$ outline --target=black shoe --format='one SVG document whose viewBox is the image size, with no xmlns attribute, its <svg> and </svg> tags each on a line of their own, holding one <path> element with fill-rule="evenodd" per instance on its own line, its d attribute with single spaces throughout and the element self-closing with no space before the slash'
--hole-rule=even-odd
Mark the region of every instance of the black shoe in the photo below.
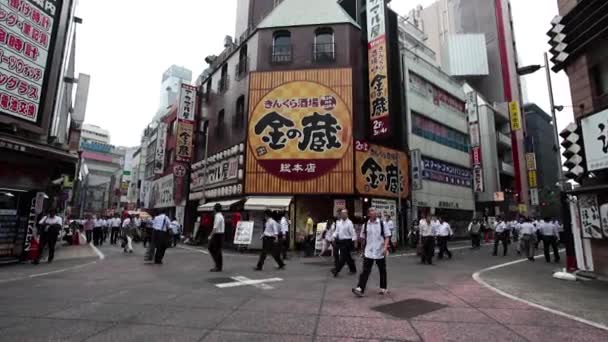
<svg viewBox="0 0 608 342">
<path fill-rule="evenodd" d="M 155 261 L 154 264 L 158 264 L 161 265 L 164 263 L 161 261 Z"/>
<path fill-rule="evenodd" d="M 34 260 L 33 262 L 32 260 L 32 264 L 37 265 L 39 264 L 39 261 L 38 260 Z"/>
<path fill-rule="evenodd" d="M 222 272 L 222 270 L 217 268 L 213 268 L 208 272 Z"/>
<path fill-rule="evenodd" d="M 262 268 L 258 267 L 254 267 L 253 270 L 256 271 L 262 271 Z"/>
<path fill-rule="evenodd" d="M 275 269 L 280 270 L 285 270 L 285 266 L 287 265 L 284 264 L 279 266 Z"/>
</svg>

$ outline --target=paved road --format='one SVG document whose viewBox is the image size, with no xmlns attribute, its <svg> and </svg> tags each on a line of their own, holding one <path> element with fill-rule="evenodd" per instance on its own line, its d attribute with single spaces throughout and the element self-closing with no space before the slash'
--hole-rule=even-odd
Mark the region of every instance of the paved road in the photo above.
<svg viewBox="0 0 608 342">
<path fill-rule="evenodd" d="M 489 266 L 515 260 L 516 256 L 504 257 L 491 257 L 487 248 L 477 251 L 457 250 L 453 260 L 440 261 L 434 266 L 419 265 L 416 258 L 409 256 L 392 256 L 388 262 L 390 295 L 383 297 L 376 294 L 378 279 L 375 269 L 370 279 L 368 293 L 364 298 L 354 298 L 350 290 L 357 278 L 346 273 L 335 279 L 329 274 L 330 260 L 317 258 L 289 260 L 286 271 L 276 271 L 272 261 L 268 259 L 264 272 L 253 272 L 256 256 L 238 254 L 225 257 L 226 269 L 222 274 L 207 273 L 211 263 L 210 257 L 196 249 L 173 248 L 168 251 L 164 265 L 144 265 L 141 245 L 133 255 L 123 255 L 117 247 L 105 246 L 101 249 L 106 258 L 93 262 L 90 258 L 58 261 L 52 264 L 14 266 L 13 271 L 26 276 L 16 277 L 0 269 L 0 341 L 342 341 L 608 341 L 608 332 L 531 307 L 523 303 L 503 297 L 475 282 L 470 275 Z M 547 268 L 538 263 L 525 267 Z M 61 271 L 39 276 L 48 270 Z"/>
</svg>

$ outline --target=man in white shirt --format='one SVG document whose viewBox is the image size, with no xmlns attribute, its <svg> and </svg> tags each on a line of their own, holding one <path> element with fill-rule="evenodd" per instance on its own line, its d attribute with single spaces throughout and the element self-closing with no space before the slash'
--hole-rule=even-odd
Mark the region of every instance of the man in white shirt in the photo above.
<svg viewBox="0 0 608 342">
<path fill-rule="evenodd" d="M 534 254 L 536 235 L 536 230 L 533 224 L 531 219 L 527 218 L 520 226 L 520 232 L 521 234 L 520 239 L 521 243 L 520 247 L 522 251 L 527 257 L 530 261 L 534 262 Z"/>
<path fill-rule="evenodd" d="M 39 238 L 39 249 L 38 254 L 33 261 L 33 264 L 39 264 L 39 262 L 43 253 L 45 246 L 48 246 L 49 251 L 48 254 L 48 262 L 51 263 L 54 258 L 55 247 L 58 235 L 63 226 L 63 221 L 61 217 L 57 216 L 55 209 L 50 209 L 48 215 L 43 217 L 38 223 L 39 228 L 38 232 Z"/>
<path fill-rule="evenodd" d="M 499 243 L 502 242 L 503 248 L 503 256 L 506 256 L 508 251 L 509 236 L 509 232 L 507 224 L 502 218 L 498 218 L 497 221 L 495 231 L 496 237 L 495 235 L 493 256 L 497 256 Z"/>
<path fill-rule="evenodd" d="M 176 247 L 180 239 L 181 232 L 182 228 L 176 217 L 173 217 L 173 219 L 170 224 L 170 227 L 172 235 L 172 240 L 170 245 L 173 247 Z"/>
<path fill-rule="evenodd" d="M 288 259 L 287 252 L 289 248 L 289 221 L 287 217 L 288 213 L 285 211 L 282 216 L 280 222 L 280 245 L 281 253 L 283 260 L 287 260 Z"/>
<path fill-rule="evenodd" d="M 279 225 L 273 217 L 273 213 L 268 209 L 265 213 L 266 220 L 264 230 L 262 236 L 263 244 L 263 248 L 261 253 L 259 259 L 258 263 L 254 270 L 261 271 L 263 267 L 267 254 L 271 254 L 275 260 L 278 266 L 278 269 L 284 269 L 285 265 L 280 257 L 280 253 L 277 247 L 277 240 L 280 230 Z"/>
<path fill-rule="evenodd" d="M 357 274 L 356 266 L 351 254 L 354 245 L 353 241 L 357 239 L 353 223 L 348 217 L 348 212 L 346 209 L 342 209 L 340 213 L 340 218 L 336 221 L 333 236 L 339 251 L 339 262 L 336 268 L 331 271 L 335 278 L 347 263 L 351 274 Z"/>
<path fill-rule="evenodd" d="M 365 224 L 361 232 L 361 238 L 364 242 L 365 246 L 364 253 L 363 270 L 360 275 L 357 287 L 351 290 L 356 296 L 361 297 L 364 295 L 367 283 L 374 262 L 378 266 L 380 278 L 380 290 L 379 294 L 384 295 L 387 293 L 387 284 L 386 257 L 389 252 L 388 248 L 391 235 L 391 231 L 381 223 L 381 219 L 377 217 L 376 209 L 372 207 L 368 211 L 368 220 Z"/>
<path fill-rule="evenodd" d="M 209 272 L 222 272 L 223 268 L 223 258 L 222 251 L 224 238 L 225 228 L 225 222 L 224 217 L 221 212 L 222 208 L 221 204 L 216 203 L 214 207 L 214 215 L 213 228 L 208 239 L 209 243 L 208 245 L 210 256 L 211 254 L 215 266 Z"/>
<path fill-rule="evenodd" d="M 384 224 L 391 233 L 391 238 L 389 241 L 389 250 L 391 253 L 395 251 L 395 247 L 393 243 L 392 238 L 395 237 L 394 231 L 395 227 L 394 221 L 392 219 L 390 214 L 388 211 L 384 212 Z"/>
<path fill-rule="evenodd" d="M 122 223 L 122 237 L 123 241 L 122 245 L 123 249 L 123 252 L 127 253 L 132 253 L 133 251 L 132 244 L 132 240 L 134 235 L 135 225 L 135 219 L 128 215 Z"/>
<path fill-rule="evenodd" d="M 447 254 L 448 258 L 452 260 L 452 253 L 448 249 L 448 241 L 453 234 L 451 227 L 445 219 L 441 220 L 437 219 L 442 223 L 439 226 L 437 233 L 437 238 L 439 245 L 439 251 L 438 258 L 443 260 L 443 254 Z"/>
<path fill-rule="evenodd" d="M 419 223 L 419 228 L 420 232 L 422 249 L 421 254 L 421 263 L 424 264 L 429 263 L 427 264 L 432 265 L 432 260 L 434 252 L 435 246 L 435 231 L 431 223 L 427 219 L 426 215 L 423 215 Z"/>
<path fill-rule="evenodd" d="M 105 243 L 109 236 L 110 226 L 110 218 L 106 217 L 105 216 L 102 220 L 103 238 L 103 243 L 104 241 Z"/>
<path fill-rule="evenodd" d="M 558 249 L 559 233 L 559 227 L 555 223 L 548 219 L 544 219 L 539 224 L 539 228 L 542 238 L 544 250 L 544 254 L 546 262 L 549 263 L 551 262 L 550 252 L 550 248 L 554 249 L 553 250 L 555 263 L 559 263 L 560 257 Z"/>
<path fill-rule="evenodd" d="M 120 231 L 121 223 L 121 221 L 119 217 L 119 214 L 115 214 L 115 216 L 108 221 L 111 229 L 110 242 L 114 246 L 117 242 Z"/>
<path fill-rule="evenodd" d="M 145 259 L 147 263 L 154 261 L 155 264 L 161 264 L 167 247 L 169 235 L 169 226 L 170 222 L 168 218 L 163 211 L 153 219 L 152 226 L 152 236 L 146 252 Z"/>
<path fill-rule="evenodd" d="M 95 246 L 101 246 L 103 242 L 103 218 L 99 217 L 94 218 L 93 238 L 93 242 Z"/>
</svg>

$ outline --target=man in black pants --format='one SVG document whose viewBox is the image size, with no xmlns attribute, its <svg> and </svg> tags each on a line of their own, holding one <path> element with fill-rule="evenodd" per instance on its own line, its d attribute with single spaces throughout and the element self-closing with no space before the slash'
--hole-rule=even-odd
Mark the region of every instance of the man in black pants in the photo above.
<svg viewBox="0 0 608 342">
<path fill-rule="evenodd" d="M 356 233 L 352 222 L 348 217 L 348 213 L 346 209 L 342 209 L 340 213 L 340 219 L 336 221 L 335 225 L 336 227 L 334 234 L 334 238 L 339 251 L 339 262 L 336 268 L 332 270 L 332 274 L 337 277 L 339 273 L 346 263 L 347 263 L 351 274 L 356 274 L 356 267 L 351 255 L 353 243 L 356 239 Z"/>
<path fill-rule="evenodd" d="M 96 218 L 94 219 L 93 238 L 93 242 L 95 246 L 101 246 L 103 242 L 103 220 L 100 218 Z"/>
<path fill-rule="evenodd" d="M 164 257 L 165 252 L 167 248 L 169 237 L 169 226 L 170 222 L 168 218 L 164 213 L 160 213 L 162 214 L 156 216 L 153 221 L 152 234 L 148 247 L 143 260 L 147 263 L 151 263 L 152 261 L 156 264 L 161 264 Z"/>
<path fill-rule="evenodd" d="M 424 215 L 419 224 L 419 228 L 421 239 L 422 246 L 421 259 L 421 264 L 427 264 L 432 265 L 432 259 L 434 254 L 435 246 L 435 232 L 431 224 Z"/>
<path fill-rule="evenodd" d="M 261 271 L 263 267 L 267 254 L 271 254 L 275 260 L 278 266 L 278 269 L 284 269 L 285 265 L 280 257 L 280 252 L 279 247 L 277 243 L 277 239 L 279 234 L 279 226 L 277 222 L 272 218 L 272 214 L 268 209 L 265 213 L 266 220 L 265 227 L 262 237 L 263 243 L 263 249 L 260 255 L 258 263 L 254 270 Z"/>
<path fill-rule="evenodd" d="M 121 223 L 122 223 L 120 218 L 118 214 L 115 214 L 114 218 L 108 220 L 109 224 L 111 228 L 110 238 L 110 242 L 112 245 L 116 245 L 120 233 Z"/>
<path fill-rule="evenodd" d="M 56 216 L 56 213 L 54 209 L 51 209 L 48 216 L 43 217 L 39 222 L 39 234 L 40 238 L 39 247 L 39 251 L 37 256 L 33 263 L 38 264 L 41 258 L 43 252 L 46 245 L 48 245 L 49 250 L 48 255 L 48 262 L 50 263 L 53 261 L 55 248 L 56 243 L 59 232 L 61 230 L 63 223 L 61 217 Z"/>
<path fill-rule="evenodd" d="M 215 267 L 210 270 L 210 272 L 221 272 L 223 268 L 223 260 L 222 251 L 224 238 L 225 228 L 225 223 L 224 218 L 221 212 L 222 206 L 218 202 L 214 207 L 215 214 L 214 219 L 213 228 L 210 235 L 208 239 L 209 243 L 209 252 L 213 259 Z"/>
<path fill-rule="evenodd" d="M 495 236 L 493 256 L 497 256 L 499 243 L 502 242 L 503 248 L 503 256 L 506 256 L 508 252 L 509 235 L 509 231 L 506 223 L 503 219 L 499 218 L 495 228 L 495 232 L 496 236 Z"/>
<path fill-rule="evenodd" d="M 553 251 L 554 255 L 554 261 L 558 264 L 560 260 L 560 257 L 558 249 L 559 235 L 559 227 L 547 218 L 540 221 L 539 226 L 539 230 L 542 236 L 543 245 L 544 249 L 544 255 L 547 263 L 551 263 L 550 251 L 550 247 Z"/>
<path fill-rule="evenodd" d="M 381 219 L 377 218 L 375 208 L 369 208 L 368 213 L 369 220 L 366 222 L 360 237 L 364 240 L 365 245 L 363 266 L 363 270 L 360 275 L 357 287 L 351 290 L 357 297 L 361 297 L 365 294 L 366 285 L 374 262 L 378 266 L 380 277 L 380 289 L 379 294 L 384 295 L 388 292 L 387 287 L 386 257 L 388 254 L 389 242 L 391 235 L 390 230 L 382 224 Z"/>
</svg>

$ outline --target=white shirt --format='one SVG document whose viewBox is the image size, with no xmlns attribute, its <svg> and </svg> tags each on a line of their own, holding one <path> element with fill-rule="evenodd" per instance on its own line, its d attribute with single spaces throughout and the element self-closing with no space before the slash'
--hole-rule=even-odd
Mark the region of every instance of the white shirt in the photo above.
<svg viewBox="0 0 608 342">
<path fill-rule="evenodd" d="M 336 228 L 336 224 L 334 223 L 333 222 L 330 228 L 326 233 L 325 236 L 325 240 L 329 242 L 333 242 L 334 240 L 334 236 Z"/>
<path fill-rule="evenodd" d="M 121 222 L 120 218 L 113 218 L 109 220 L 110 224 L 111 227 L 116 228 L 120 227 L 121 226 Z"/>
<path fill-rule="evenodd" d="M 170 222 L 166 215 L 162 214 L 160 214 L 154 218 L 152 224 L 152 228 L 155 230 L 162 231 L 166 231 Z"/>
<path fill-rule="evenodd" d="M 94 227 L 98 228 L 103 226 L 103 220 L 101 219 L 95 219 L 94 222 Z"/>
<path fill-rule="evenodd" d="M 133 219 L 135 227 L 139 228 L 141 224 L 141 219 L 137 218 L 135 218 Z"/>
<path fill-rule="evenodd" d="M 520 225 L 521 226 L 520 230 L 521 234 L 526 235 L 530 235 L 534 233 L 535 232 L 535 228 L 533 224 L 529 222 L 525 222 Z"/>
<path fill-rule="evenodd" d="M 122 227 L 125 228 L 129 227 L 130 223 L 131 223 L 131 219 L 130 218 L 126 218 L 122 223 Z"/>
<path fill-rule="evenodd" d="M 215 234 L 223 234 L 225 231 L 225 223 L 224 218 L 222 214 L 218 212 L 218 213 L 215 214 L 214 218 L 213 229 L 212 233 Z"/>
<path fill-rule="evenodd" d="M 61 217 L 57 216 L 52 217 L 44 216 L 39 222 L 40 225 L 58 225 L 62 226 L 63 225 L 63 221 Z"/>
<path fill-rule="evenodd" d="M 263 232 L 263 236 L 268 237 L 277 237 L 279 232 L 278 224 L 274 219 L 270 218 L 266 221 L 265 226 L 265 228 Z"/>
<path fill-rule="evenodd" d="M 420 235 L 423 237 L 433 236 L 435 235 L 432 227 L 431 224 L 429 224 L 427 220 L 423 219 L 421 219 L 419 223 L 419 225 Z"/>
<path fill-rule="evenodd" d="M 543 236 L 554 236 L 558 237 L 559 235 L 559 230 L 558 226 L 551 222 L 540 221 L 538 229 L 539 228 Z"/>
<path fill-rule="evenodd" d="M 432 220 L 430 223 L 433 233 L 433 235 L 437 236 L 437 235 L 440 230 L 442 224 L 441 223 L 439 220 Z"/>
<path fill-rule="evenodd" d="M 438 236 L 446 237 L 447 236 L 453 235 L 453 232 L 450 226 L 447 222 L 445 222 L 440 225 L 438 230 L 437 233 Z"/>
<path fill-rule="evenodd" d="M 391 234 L 390 230 L 384 225 L 384 239 L 382 236 L 382 227 L 378 218 L 374 221 L 367 221 L 367 228 L 364 227 L 361 232 L 361 238 L 366 241 L 364 256 L 369 259 L 381 259 L 385 258 L 385 252 L 384 248 L 385 246 L 385 239 L 390 238 Z M 366 234 L 366 229 L 367 231 L 367 237 Z"/>
<path fill-rule="evenodd" d="M 286 217 L 282 217 L 280 221 L 280 229 L 281 233 L 285 236 L 289 231 L 289 223 Z"/>
<path fill-rule="evenodd" d="M 339 219 L 335 224 L 336 228 L 333 237 L 338 240 L 351 240 L 356 241 L 356 233 L 353 224 L 351 220 L 347 218 L 346 220 Z"/>
<path fill-rule="evenodd" d="M 173 234 L 176 235 L 180 233 L 180 225 L 178 221 L 177 220 L 173 220 L 170 224 L 170 228 L 171 228 Z"/>
<path fill-rule="evenodd" d="M 507 230 L 507 226 L 505 222 L 504 221 L 500 221 L 496 226 L 497 227 L 495 229 L 496 233 L 501 233 Z"/>
<path fill-rule="evenodd" d="M 393 234 L 395 226 L 393 220 L 389 219 L 389 220 L 384 221 L 384 224 Z"/>
</svg>

